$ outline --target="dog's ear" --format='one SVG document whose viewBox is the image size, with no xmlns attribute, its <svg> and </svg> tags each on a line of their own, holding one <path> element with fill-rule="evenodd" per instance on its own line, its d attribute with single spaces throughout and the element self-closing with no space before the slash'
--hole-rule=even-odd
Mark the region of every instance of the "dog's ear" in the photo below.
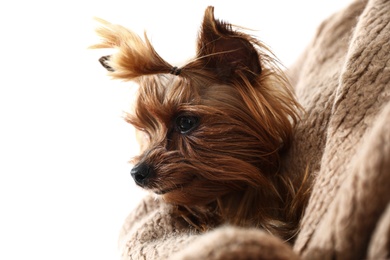
<svg viewBox="0 0 390 260">
<path fill-rule="evenodd" d="M 259 75 L 262 70 L 259 58 L 259 54 L 254 46 L 256 40 L 249 35 L 239 32 L 233 30 L 231 25 L 215 19 L 214 16 L 214 7 L 210 6 L 206 9 L 201 31 L 198 38 L 197 57 L 203 60 L 206 68 L 213 70 L 223 79 L 231 79 L 236 77 L 239 75 L 244 75 L 250 80 Z"/>
</svg>

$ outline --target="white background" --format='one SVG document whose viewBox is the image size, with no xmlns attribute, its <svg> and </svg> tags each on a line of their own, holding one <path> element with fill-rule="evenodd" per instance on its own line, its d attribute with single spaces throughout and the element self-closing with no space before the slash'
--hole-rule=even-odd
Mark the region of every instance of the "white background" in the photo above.
<svg viewBox="0 0 390 260">
<path fill-rule="evenodd" d="M 106 52 L 86 49 L 89 45 L 96 43 L 94 15 L 116 23 L 120 23 L 140 33 L 146 30 L 160 55 L 173 65 L 179 65 L 194 55 L 196 34 L 206 5 L 215 5 L 215 17 L 255 30 L 253 33 L 269 46 L 286 66 L 290 66 L 311 39 L 319 23 L 335 11 L 347 5 L 351 0 L 297 1 L 286 0 L 264 1 L 194 1 L 169 1 L 95 0 L 43 1 L 16 0 L 0 2 L 0 207 L 0 259 L 118 259 L 117 238 L 123 220 L 144 194 L 139 188 L 135 187 L 129 174 L 131 167 L 127 162 L 138 150 L 133 137 L 133 129 L 122 120 L 122 112 L 128 110 L 133 94 L 129 83 L 111 81 L 96 60 Z"/>
</svg>

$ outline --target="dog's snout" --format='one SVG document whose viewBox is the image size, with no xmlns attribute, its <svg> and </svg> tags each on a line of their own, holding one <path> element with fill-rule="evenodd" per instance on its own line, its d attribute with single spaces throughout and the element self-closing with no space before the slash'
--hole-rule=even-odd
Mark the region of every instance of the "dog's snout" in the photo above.
<svg viewBox="0 0 390 260">
<path fill-rule="evenodd" d="M 131 175 L 136 183 L 136 184 L 140 186 L 144 186 L 146 183 L 148 179 L 152 174 L 153 170 L 151 166 L 145 163 L 141 163 L 136 165 L 131 169 Z"/>
</svg>

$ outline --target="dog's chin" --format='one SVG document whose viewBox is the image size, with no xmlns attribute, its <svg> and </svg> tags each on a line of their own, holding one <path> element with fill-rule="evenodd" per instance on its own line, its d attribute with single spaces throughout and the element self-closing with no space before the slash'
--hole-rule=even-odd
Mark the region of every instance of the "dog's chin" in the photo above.
<svg viewBox="0 0 390 260">
<path fill-rule="evenodd" d="M 159 190 L 153 190 L 154 193 L 158 195 L 163 195 L 167 194 L 171 192 L 177 191 L 178 190 L 182 188 L 180 187 L 172 187 L 174 188 L 170 188 Z"/>
</svg>

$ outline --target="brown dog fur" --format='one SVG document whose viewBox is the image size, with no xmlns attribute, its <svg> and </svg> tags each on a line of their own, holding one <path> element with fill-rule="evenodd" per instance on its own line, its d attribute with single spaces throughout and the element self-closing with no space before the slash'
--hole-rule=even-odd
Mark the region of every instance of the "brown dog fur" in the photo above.
<svg viewBox="0 0 390 260">
<path fill-rule="evenodd" d="M 146 135 L 147 141 L 143 146 L 143 152 L 132 161 L 138 165 L 147 165 L 148 169 L 137 184 L 160 195 L 165 201 L 177 206 L 178 213 L 197 229 L 204 230 L 222 224 L 260 227 L 285 239 L 290 239 L 296 231 L 303 207 L 306 202 L 306 192 L 298 192 L 303 176 L 290 176 L 280 172 L 280 156 L 289 147 L 294 126 L 297 121 L 300 108 L 291 91 L 287 80 L 270 51 L 260 42 L 251 36 L 238 30 L 231 25 L 214 18 L 213 7 L 207 7 L 198 40 L 196 57 L 178 70 L 159 56 L 146 36 L 144 40 L 124 27 L 99 20 L 104 25 L 97 30 L 103 41 L 93 48 L 116 48 L 117 52 L 110 56 L 102 57 L 101 61 L 114 79 L 133 80 L 140 85 L 134 113 L 127 116 L 126 120 Z"/>
</svg>

